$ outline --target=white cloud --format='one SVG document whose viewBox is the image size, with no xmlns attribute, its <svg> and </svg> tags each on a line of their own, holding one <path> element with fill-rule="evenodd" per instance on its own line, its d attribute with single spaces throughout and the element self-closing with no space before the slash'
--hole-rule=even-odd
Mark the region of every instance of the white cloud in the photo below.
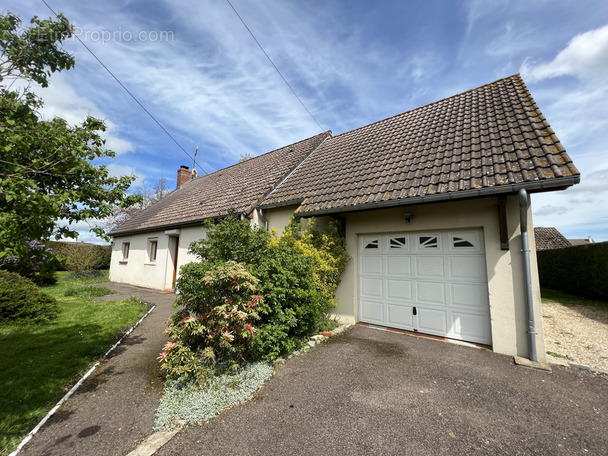
<svg viewBox="0 0 608 456">
<path fill-rule="evenodd" d="M 141 170 L 139 170 L 131 166 L 123 165 L 112 162 L 106 165 L 110 176 L 113 177 L 129 176 L 136 175 L 136 180 L 131 184 L 131 188 L 135 188 L 144 184 L 146 177 L 145 173 Z"/>
<path fill-rule="evenodd" d="M 604 82 L 608 75 L 608 25 L 579 34 L 573 37 L 566 47 L 550 62 L 537 64 L 528 59 L 523 63 L 521 69 L 522 76 L 527 80 L 533 82 L 555 77 L 569 75 L 585 80 Z"/>
<path fill-rule="evenodd" d="M 89 221 L 83 221 L 72 223 L 67 223 L 67 220 L 63 219 L 57 222 L 57 226 L 67 226 L 78 233 L 78 238 L 62 238 L 61 240 L 65 242 L 86 242 L 101 245 L 107 245 L 108 243 L 97 236 L 89 230 L 93 226 L 100 225 L 100 220 L 92 219 Z"/>
<path fill-rule="evenodd" d="M 104 120 L 106 124 L 107 131 L 99 133 L 101 137 L 106 140 L 106 147 L 120 154 L 133 151 L 136 148 L 128 141 L 123 139 L 118 136 L 119 127 L 113 122 L 107 119 L 106 116 L 96 104 L 88 98 L 79 95 L 61 74 L 56 74 L 51 77 L 48 88 L 44 88 L 37 86 L 32 87 L 33 91 L 39 95 L 44 101 L 44 105 L 40 111 L 43 118 L 47 119 L 51 119 L 55 117 L 60 117 L 67 121 L 69 125 L 76 125 L 81 124 L 88 116 L 92 116 Z"/>
<path fill-rule="evenodd" d="M 535 213 L 537 216 L 560 215 L 568 212 L 568 208 L 564 206 L 546 205 L 542 206 L 538 209 L 536 209 Z"/>
</svg>

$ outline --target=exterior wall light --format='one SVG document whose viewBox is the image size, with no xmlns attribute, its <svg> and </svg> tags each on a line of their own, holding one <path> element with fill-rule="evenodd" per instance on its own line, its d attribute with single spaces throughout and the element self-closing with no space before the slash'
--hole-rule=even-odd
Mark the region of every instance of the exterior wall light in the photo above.
<svg viewBox="0 0 608 456">
<path fill-rule="evenodd" d="M 404 215 L 404 218 L 406 223 L 410 223 L 414 217 L 414 215 L 408 212 L 407 211 Z"/>
</svg>

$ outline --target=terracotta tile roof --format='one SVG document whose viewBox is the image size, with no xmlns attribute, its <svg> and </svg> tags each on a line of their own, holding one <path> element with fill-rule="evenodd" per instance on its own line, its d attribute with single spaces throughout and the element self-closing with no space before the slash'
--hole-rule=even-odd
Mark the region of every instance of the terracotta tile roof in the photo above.
<svg viewBox="0 0 608 456">
<path fill-rule="evenodd" d="M 301 203 L 296 212 L 302 215 L 337 212 L 445 199 L 473 197 L 486 194 L 511 193 L 522 187 L 532 190 L 566 187 L 579 182 L 580 175 L 539 109 L 519 75 L 515 75 L 331 138 L 312 154 L 280 185 L 261 203 L 262 208 Z"/>
<path fill-rule="evenodd" d="M 571 246 L 571 244 L 555 227 L 535 227 L 534 230 L 536 250 L 542 250 L 562 248 Z"/>
<path fill-rule="evenodd" d="M 239 212 L 248 213 L 305 158 L 327 138 L 331 136 L 331 132 L 327 132 L 248 160 L 207 175 L 191 180 L 162 199 L 125 222 L 113 230 L 109 235 L 121 235 L 150 230 L 197 223 L 204 219 L 225 215 L 232 209 Z"/>
</svg>

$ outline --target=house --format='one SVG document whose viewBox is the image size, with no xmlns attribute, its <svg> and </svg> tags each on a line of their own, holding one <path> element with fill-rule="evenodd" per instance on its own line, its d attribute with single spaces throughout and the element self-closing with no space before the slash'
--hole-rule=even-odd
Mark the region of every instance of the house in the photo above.
<svg viewBox="0 0 608 456">
<path fill-rule="evenodd" d="M 199 227 L 202 219 L 221 216 L 232 206 L 258 226 L 283 230 L 291 216 L 340 220 L 351 257 L 337 292 L 335 315 L 345 322 L 358 322 L 413 331 L 491 346 L 495 352 L 545 361 L 540 298 L 529 193 L 562 190 L 579 182 L 581 176 L 545 119 L 519 75 L 515 75 L 357 129 L 334 136 L 329 132 L 189 182 L 112 233 L 114 239 L 111 280 L 168 289 L 179 265 L 190 260 L 186 253 L 188 243 L 203 235 Z M 272 170 L 283 160 L 288 161 L 279 173 Z M 228 176 L 239 176 L 238 185 Z M 266 171 L 274 175 L 266 179 Z"/>
<path fill-rule="evenodd" d="M 590 236 L 586 237 L 588 238 L 582 239 L 568 239 L 568 243 L 569 242 L 571 246 L 575 246 L 591 244 L 595 243 L 594 239 Z"/>
<path fill-rule="evenodd" d="M 536 249 L 537 251 L 569 247 L 572 245 L 555 227 L 535 227 L 534 230 Z"/>
<path fill-rule="evenodd" d="M 112 230 L 109 234 L 114 238 L 109 280 L 157 289 L 171 289 L 181 266 L 195 260 L 194 256 L 188 253 L 190 243 L 204 236 L 201 225 L 204 220 L 223 216 L 232 210 L 251 218 L 255 223 L 259 223 L 259 216 L 255 208 L 262 199 L 319 145 L 331 136 L 329 131 L 207 175 L 192 179 L 190 170 L 183 165 L 178 171 L 178 188 L 154 204 Z"/>
</svg>

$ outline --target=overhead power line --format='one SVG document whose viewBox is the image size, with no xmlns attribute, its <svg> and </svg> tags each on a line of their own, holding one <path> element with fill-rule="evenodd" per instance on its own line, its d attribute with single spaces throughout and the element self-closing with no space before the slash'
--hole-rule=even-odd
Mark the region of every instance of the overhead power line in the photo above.
<svg viewBox="0 0 608 456">
<path fill-rule="evenodd" d="M 190 159 L 192 159 L 196 166 L 196 161 L 177 140 L 155 117 L 137 98 L 118 78 L 100 59 L 77 35 L 73 35 L 80 43 L 98 62 L 112 77 L 121 87 L 141 108 L 161 129 Z M 41 0 L 53 14 L 57 17 L 58 15 L 53 9 L 45 0 Z M 210 174 L 201 167 L 201 171 L 206 175 Z"/>
<path fill-rule="evenodd" d="M 233 5 L 230 0 L 226 0 L 238 18 L 249 33 L 268 60 L 285 83 L 309 115 L 318 126 L 322 132 L 325 130 L 320 124 L 295 91 L 272 60 L 243 19 Z"/>
</svg>

